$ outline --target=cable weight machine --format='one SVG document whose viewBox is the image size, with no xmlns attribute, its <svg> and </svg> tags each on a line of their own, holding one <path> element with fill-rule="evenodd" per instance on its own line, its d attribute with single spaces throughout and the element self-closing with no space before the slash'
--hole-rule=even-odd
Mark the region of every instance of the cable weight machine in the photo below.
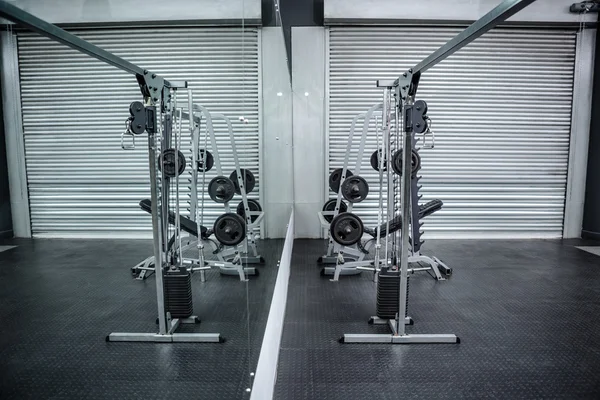
<svg viewBox="0 0 600 400">
<path fill-rule="evenodd" d="M 327 253 L 318 259 L 318 264 L 325 264 L 321 271 L 323 275 L 333 276 L 332 281 L 338 281 L 340 276 L 358 274 L 364 271 L 380 271 L 375 267 L 382 248 L 382 238 L 385 242 L 385 254 L 393 243 L 392 236 L 402 225 L 402 220 L 388 211 L 394 207 L 393 201 L 387 205 L 388 212 L 385 223 L 382 223 L 383 205 L 383 191 L 387 192 L 388 199 L 392 198 L 390 189 L 385 183 L 399 179 L 392 176 L 391 172 L 395 173 L 398 177 L 402 176 L 402 149 L 390 151 L 389 136 L 389 114 L 387 124 L 382 127 L 384 139 L 381 139 L 378 118 L 380 113 L 384 121 L 383 113 L 384 103 L 373 105 L 366 113 L 356 115 L 351 124 L 343 166 L 333 171 L 329 178 L 330 189 L 338 194 L 336 198 L 328 200 L 318 215 L 322 227 L 330 231 L 328 242 Z M 418 173 L 421 167 L 421 161 L 417 144 L 418 140 L 415 136 L 412 142 L 411 191 L 411 248 L 409 258 L 409 273 L 428 271 L 437 280 L 445 280 L 453 270 L 437 258 L 420 254 L 422 243 L 421 219 L 441 209 L 444 203 L 440 200 L 432 200 L 425 204 L 418 205 L 421 198 Z M 360 218 L 352 213 L 353 204 L 365 199 L 370 188 L 362 177 L 353 174 L 348 165 L 357 121 L 364 119 L 357 160 L 354 171 L 360 175 L 362 161 L 369 127 L 374 116 L 377 136 L 377 149 L 370 157 L 370 166 L 378 172 L 380 188 L 379 195 L 378 222 L 375 228 L 364 227 Z M 434 147 L 434 135 L 428 122 L 422 133 L 423 147 L 429 149 Z M 375 259 L 367 258 L 375 247 Z M 371 237 L 363 240 L 363 233 Z M 342 195 L 349 203 L 343 202 Z M 387 103 L 386 110 L 391 109 Z"/>
<path fill-rule="evenodd" d="M 192 307 L 190 271 L 181 264 L 181 258 L 168 257 L 169 218 L 171 214 L 169 199 L 171 173 L 164 171 L 168 168 L 174 168 L 172 172 L 176 177 L 180 170 L 180 159 L 178 151 L 178 137 L 181 133 L 181 123 L 177 124 L 177 112 L 176 97 L 178 91 L 188 91 L 188 109 L 192 111 L 192 97 L 186 81 L 170 81 L 146 69 L 140 67 L 30 14 L 15 6 L 4 1 L 0 1 L 0 17 L 19 24 L 38 33 L 131 74 L 135 76 L 142 95 L 142 102 L 134 102 L 130 107 L 131 117 L 128 121 L 127 134 L 122 136 L 122 146 L 131 147 L 124 143 L 125 136 L 135 137 L 147 132 L 148 160 L 150 176 L 151 207 L 153 242 L 155 264 L 158 332 L 140 333 L 111 333 L 106 337 L 106 341 L 181 342 L 222 342 L 222 337 L 217 333 L 176 333 L 181 324 L 196 324 L 200 322 L 196 316 L 191 315 Z M 178 186 L 175 182 L 176 204 L 174 212 L 176 228 L 179 228 L 179 211 Z M 175 149 L 172 148 L 172 133 L 175 128 Z M 175 240 L 180 240 L 179 232 L 175 232 Z"/>
<path fill-rule="evenodd" d="M 423 343 L 460 343 L 460 339 L 454 334 L 414 334 L 406 332 L 406 325 L 412 325 L 413 321 L 408 315 L 407 303 L 408 299 L 408 273 L 410 244 L 409 240 L 410 224 L 415 224 L 411 217 L 411 204 L 413 197 L 411 193 L 412 151 L 416 133 L 423 133 L 427 128 L 428 120 L 426 103 L 415 98 L 422 73 L 426 71 L 536 0 L 504 0 L 503 2 L 412 68 L 409 69 L 393 82 L 377 81 L 377 86 L 383 88 L 385 93 L 383 111 L 385 128 L 391 126 L 391 119 L 394 118 L 394 130 L 388 129 L 388 165 L 390 161 L 392 146 L 402 150 L 402 174 L 399 186 L 388 179 L 389 201 L 388 211 L 401 218 L 402 226 L 393 236 L 391 267 L 387 267 L 388 261 L 384 261 L 385 266 L 381 267 L 381 261 L 377 252 L 375 267 L 378 272 L 378 304 L 392 307 L 386 311 L 391 315 L 385 318 L 373 317 L 368 322 L 372 324 L 386 324 L 390 329 L 390 334 L 344 334 L 340 339 L 340 343 L 381 343 L 400 344 Z M 401 201 L 397 205 L 398 194 Z"/>
<path fill-rule="evenodd" d="M 202 165 L 207 167 L 193 169 L 191 174 L 190 215 L 197 222 L 200 233 L 202 222 L 202 216 L 196 211 L 204 209 L 204 193 L 206 189 L 213 201 L 224 204 L 225 214 L 221 215 L 215 222 L 212 229 L 203 236 L 198 237 L 198 244 L 200 264 L 218 268 L 223 275 L 239 275 L 240 280 L 246 280 L 248 275 L 256 275 L 259 271 L 254 267 L 244 266 L 250 264 L 263 264 L 265 259 L 258 254 L 256 243 L 256 234 L 265 215 L 260 205 L 257 201 L 248 198 L 248 194 L 254 188 L 255 178 L 251 171 L 240 167 L 239 159 L 232 126 L 231 120 L 223 114 L 210 113 L 206 108 L 199 105 L 194 105 L 194 110 L 200 112 L 206 121 L 206 134 L 204 138 L 204 144 L 201 143 L 199 126 L 195 127 L 192 134 L 192 151 L 196 159 L 202 159 Z M 213 126 L 213 119 L 223 120 L 226 124 L 229 137 L 232 148 L 235 169 L 228 178 L 223 175 L 219 152 Z M 206 174 L 210 169 L 206 158 L 211 154 L 207 149 L 207 143 L 209 137 L 214 155 L 214 165 L 217 171 L 217 176 L 206 186 Z M 204 260 L 203 250 L 204 242 L 209 243 L 212 249 L 212 253 L 217 256 L 217 260 Z M 229 202 L 233 199 L 234 193 L 240 195 L 242 199 L 233 213 Z M 198 189 L 199 172 L 203 172 L 200 181 L 202 201 L 198 205 Z M 217 244 L 212 240 L 207 240 L 212 233 L 222 245 Z M 192 259 L 184 260 L 186 262 L 197 262 Z"/>
<path fill-rule="evenodd" d="M 193 126 L 190 126 L 191 166 L 188 181 L 190 190 L 188 203 L 189 217 L 180 216 L 178 220 L 171 214 L 169 222 L 186 232 L 188 236 L 182 241 L 171 240 L 175 247 L 171 254 L 181 254 L 183 264 L 191 271 L 200 271 L 202 283 L 206 280 L 205 270 L 217 267 L 222 275 L 238 275 L 242 281 L 247 280 L 247 275 L 258 275 L 258 269 L 247 264 L 263 264 L 265 259 L 258 254 L 256 243 L 256 234 L 264 217 L 264 213 L 259 203 L 255 200 L 249 199 L 247 195 L 254 188 L 255 180 L 251 171 L 240 167 L 231 120 L 223 114 L 210 113 L 207 108 L 197 104 L 192 104 Z M 220 155 L 213 125 L 213 120 L 221 120 L 225 122 L 233 153 L 234 170 L 229 177 L 224 176 Z M 204 226 L 204 199 L 206 191 L 214 202 L 223 204 L 225 213 L 218 217 L 211 230 Z M 130 269 L 137 280 L 143 280 L 154 274 L 154 256 L 150 256 Z M 232 214 L 230 203 L 236 193 L 243 199 Z M 151 213 L 151 200 L 141 200 L 140 206 L 145 212 Z M 217 175 L 206 185 L 206 173 L 214 167 Z M 203 120 L 207 132 L 201 140 L 200 127 Z M 184 119 L 189 119 L 189 114 L 179 110 L 179 116 Z M 207 259 L 204 253 L 208 250 L 216 259 Z M 185 256 L 195 249 L 198 256 L 192 257 Z M 208 150 L 209 138 L 212 153 Z M 198 198 L 199 192 L 201 197 L 200 204 Z"/>
</svg>

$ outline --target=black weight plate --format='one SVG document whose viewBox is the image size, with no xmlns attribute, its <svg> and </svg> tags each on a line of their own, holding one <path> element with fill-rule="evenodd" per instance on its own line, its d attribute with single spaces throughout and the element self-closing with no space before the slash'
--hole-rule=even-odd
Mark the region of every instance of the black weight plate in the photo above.
<svg viewBox="0 0 600 400">
<path fill-rule="evenodd" d="M 343 168 L 339 168 L 332 171 L 329 177 L 329 186 L 332 191 L 336 193 L 338 193 L 340 185 Z M 348 168 L 346 171 L 346 178 L 347 178 L 353 175 L 352 170 L 351 172 Z"/>
<path fill-rule="evenodd" d="M 399 149 L 393 154 L 392 159 L 392 168 L 395 173 L 401 176 L 402 174 L 402 168 L 403 150 Z"/>
<path fill-rule="evenodd" d="M 364 228 L 361 219 L 354 214 L 346 212 L 337 215 L 332 221 L 330 227 L 330 233 L 334 241 L 345 246 L 349 246 L 359 242 L 362 236 Z"/>
<path fill-rule="evenodd" d="M 213 155 L 209 152 L 211 151 L 206 151 L 206 168 L 204 168 L 204 159 L 205 155 L 204 154 L 205 150 L 204 149 L 200 149 L 199 153 L 199 157 L 197 162 L 198 164 L 198 171 L 201 172 L 207 172 L 211 170 L 214 164 L 214 160 Z"/>
<path fill-rule="evenodd" d="M 245 222 L 242 217 L 234 213 L 226 213 L 218 217 L 213 226 L 214 234 L 217 240 L 223 245 L 234 246 L 240 243 L 244 240 L 246 232 Z"/>
<path fill-rule="evenodd" d="M 234 197 L 235 191 L 234 185 L 232 181 L 228 178 L 224 176 L 217 176 L 211 180 L 208 186 L 208 193 L 212 200 L 218 203 L 224 203 L 230 201 Z"/>
<path fill-rule="evenodd" d="M 184 155 L 181 151 L 177 151 L 178 153 L 178 174 L 175 173 L 175 163 L 176 165 L 175 149 L 170 148 L 163 151 L 160 157 L 158 166 L 160 171 L 164 173 L 165 177 L 172 178 L 181 175 L 184 171 L 186 167 L 186 160 Z"/>
<path fill-rule="evenodd" d="M 334 211 L 337 201 L 337 199 L 329 199 L 324 205 L 322 211 Z M 347 212 L 347 205 L 343 200 L 342 202 L 341 200 L 339 213 L 342 213 Z M 330 222 L 330 224 L 334 217 L 333 215 L 324 215 L 324 219 L 329 222 Z"/>
<path fill-rule="evenodd" d="M 412 172 L 413 176 L 417 174 L 421 167 L 421 159 L 419 153 L 415 150 L 413 150 L 411 155 L 412 157 L 412 161 L 411 159 L 412 165 Z"/>
<path fill-rule="evenodd" d="M 403 153 L 401 148 L 394 153 L 392 161 L 392 167 L 395 173 L 401 176 L 402 174 L 402 163 Z M 412 175 L 415 176 L 421 166 L 421 161 L 419 153 L 415 150 L 412 150 Z"/>
<path fill-rule="evenodd" d="M 357 203 L 365 200 L 368 194 L 369 190 L 369 186 L 365 179 L 358 175 L 356 176 L 352 176 L 348 178 L 343 182 L 341 188 L 343 197 L 348 201 L 352 203 Z"/>
<path fill-rule="evenodd" d="M 380 149 L 373 152 L 370 158 L 370 163 L 373 169 L 379 172 L 380 155 L 383 151 Z M 383 171 L 387 171 L 387 163 L 385 159 L 384 160 L 384 167 Z"/>
<path fill-rule="evenodd" d="M 240 172 L 244 178 L 243 183 L 245 190 L 246 194 L 251 193 L 254 188 L 256 183 L 255 178 L 253 174 L 250 170 L 246 169 L 240 169 Z M 242 194 L 240 189 L 237 175 L 237 171 L 233 171 L 230 176 L 230 180 L 231 179 L 235 186 L 235 193 Z"/>
<path fill-rule="evenodd" d="M 258 201 L 251 199 L 247 199 L 248 205 L 250 212 L 258 212 L 262 211 L 262 209 Z M 246 217 L 244 209 L 244 204 L 242 200 L 238 205 L 236 210 L 237 214 L 243 218 L 246 221 Z M 258 215 L 252 215 L 251 218 L 251 222 L 254 222 L 258 217 Z"/>
</svg>

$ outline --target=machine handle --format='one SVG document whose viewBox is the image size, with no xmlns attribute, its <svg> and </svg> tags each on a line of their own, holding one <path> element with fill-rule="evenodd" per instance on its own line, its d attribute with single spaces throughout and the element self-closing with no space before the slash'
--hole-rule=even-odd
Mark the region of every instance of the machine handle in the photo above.
<svg viewBox="0 0 600 400">
<path fill-rule="evenodd" d="M 433 131 L 431 129 L 432 123 L 431 119 L 428 117 L 426 118 L 427 128 L 425 132 L 423 132 L 423 148 L 426 149 L 433 149 L 435 146 L 435 135 Z M 431 136 L 430 145 L 427 144 L 427 136 L 429 135 Z"/>
<path fill-rule="evenodd" d="M 121 134 L 121 146 L 123 150 L 134 150 L 135 148 L 135 136 L 130 130 L 130 119 L 127 119 L 125 122 L 126 127 L 126 131 Z M 127 136 L 131 137 L 131 144 L 126 144 L 125 139 L 126 135 Z"/>
</svg>

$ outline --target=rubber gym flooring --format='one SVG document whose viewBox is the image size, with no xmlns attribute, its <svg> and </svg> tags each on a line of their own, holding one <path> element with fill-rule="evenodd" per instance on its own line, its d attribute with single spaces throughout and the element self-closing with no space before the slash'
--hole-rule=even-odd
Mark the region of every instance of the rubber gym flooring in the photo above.
<svg viewBox="0 0 600 400">
<path fill-rule="evenodd" d="M 417 333 L 454 333 L 460 337 L 461 344 L 341 344 L 337 341 L 343 333 L 388 333 L 387 327 L 367 325 L 367 320 L 375 311 L 375 286 L 368 271 L 356 276 L 342 276 L 339 282 L 330 282 L 328 277 L 321 277 L 316 260 L 326 249 L 323 240 L 295 240 L 290 281 L 275 395 L 275 399 L 344 399 L 459 399 L 463 398 L 546 399 L 600 398 L 600 257 L 573 246 L 599 244 L 582 241 L 426 241 L 423 253 L 437 256 L 455 270 L 448 281 L 437 282 L 423 272 L 411 276 L 409 311 L 416 323 L 406 331 Z"/>
<path fill-rule="evenodd" d="M 111 332 L 156 332 L 156 300 L 154 275 L 143 282 L 132 279 L 130 267 L 152 254 L 151 242 L 136 240 L 4 240 L 0 245 L 18 245 L 0 253 L 0 318 L 2 329 L 0 337 L 0 399 L 243 399 L 249 397 L 245 390 L 251 385 L 250 374 L 256 366 L 277 273 L 277 265 L 283 245 L 283 240 L 260 241 L 259 249 L 267 261 L 257 277 L 251 277 L 247 286 L 235 276 L 222 276 L 215 270 L 207 271 L 207 282 L 201 283 L 199 274 L 193 274 L 194 311 L 203 321 L 192 329 L 196 332 L 219 332 L 227 339 L 223 344 L 153 343 L 106 343 L 105 336 Z M 187 324 L 179 332 L 189 331 Z"/>
</svg>

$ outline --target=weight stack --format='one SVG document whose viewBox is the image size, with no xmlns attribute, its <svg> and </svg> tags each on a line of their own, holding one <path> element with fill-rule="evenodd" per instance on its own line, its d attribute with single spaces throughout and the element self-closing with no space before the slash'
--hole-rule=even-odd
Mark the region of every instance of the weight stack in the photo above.
<svg viewBox="0 0 600 400">
<path fill-rule="evenodd" d="M 172 270 L 168 270 L 164 272 L 164 278 L 165 298 L 166 308 L 170 313 L 172 318 L 185 318 L 190 317 L 193 313 L 193 307 L 191 283 L 191 275 L 184 266 L 178 269 Z"/>
<path fill-rule="evenodd" d="M 382 319 L 395 319 L 399 308 L 399 297 L 400 271 L 390 271 L 387 267 L 383 267 L 380 272 L 377 287 L 376 316 Z M 408 285 L 407 287 L 407 303 L 408 301 Z M 407 275 L 407 286 L 409 281 L 408 282 L 409 277 Z"/>
</svg>

